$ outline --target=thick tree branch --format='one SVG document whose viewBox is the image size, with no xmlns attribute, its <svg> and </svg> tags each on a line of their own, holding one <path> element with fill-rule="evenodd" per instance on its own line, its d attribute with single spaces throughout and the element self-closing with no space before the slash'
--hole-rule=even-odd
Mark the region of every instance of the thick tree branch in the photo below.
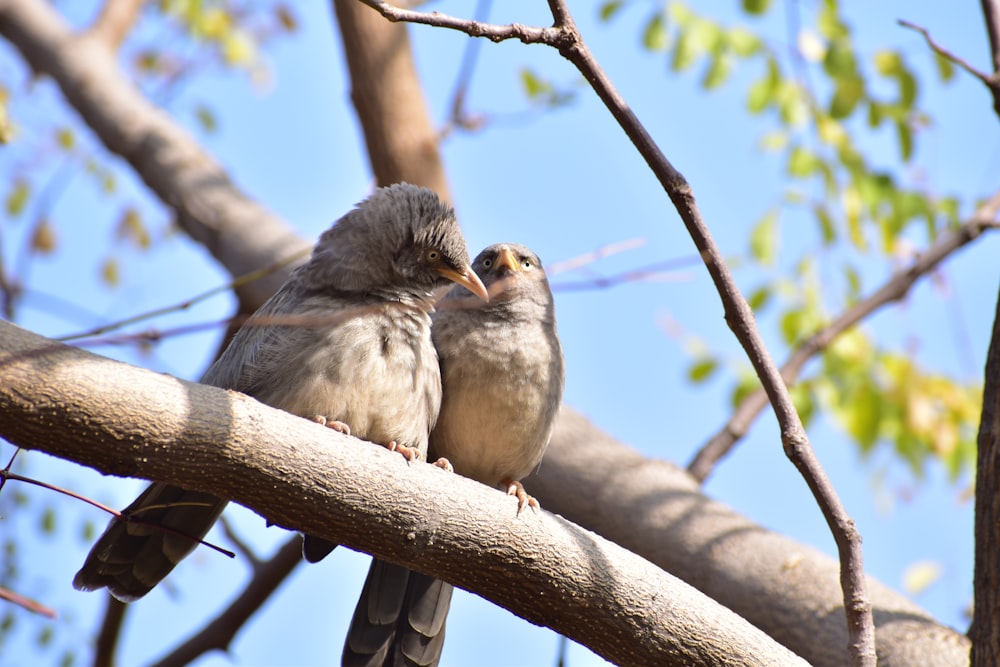
<svg viewBox="0 0 1000 667">
<path fill-rule="evenodd" d="M 981 5 L 987 30 L 990 46 L 993 69 L 995 73 L 1000 73 L 1000 3 L 996 0 L 981 0 Z"/>
<path fill-rule="evenodd" d="M 161 480 L 235 500 L 277 525 L 313 534 L 444 579 L 570 637 L 617 664 L 690 665 L 806 664 L 747 621 L 632 553 L 547 512 L 517 515 L 514 501 L 501 492 L 427 464 L 408 464 L 398 455 L 264 405 L 244 395 L 152 373 L 51 341 L 0 321 L 0 434 L 10 442 L 94 467 L 103 473 Z"/>
<path fill-rule="evenodd" d="M 824 327 L 799 344 L 780 368 L 782 378 L 788 386 L 793 385 L 807 362 L 834 342 L 836 338 L 888 304 L 903 299 L 917 281 L 928 274 L 958 250 L 977 239 L 984 231 L 1000 227 L 996 218 L 1000 207 L 1000 191 L 978 209 L 973 217 L 954 230 L 948 231 L 903 270 L 896 273 L 881 287 L 849 308 Z M 686 468 L 700 482 L 705 481 L 718 461 L 728 454 L 737 441 L 746 435 L 752 423 L 768 404 L 766 395 L 761 388 L 743 399 L 725 425 L 704 444 Z"/>
<path fill-rule="evenodd" d="M 842 624 L 836 642 L 839 647 L 846 633 L 836 595 L 823 594 L 812 598 L 808 590 L 797 589 L 792 596 L 780 576 L 767 580 L 777 586 L 757 586 L 754 581 L 758 567 L 781 573 L 788 554 L 809 559 L 811 551 L 742 520 L 734 531 L 724 530 L 730 514 L 719 514 L 717 505 L 698 492 L 697 486 L 684 474 L 662 475 L 649 487 L 647 500 L 661 500 L 628 507 L 622 514 L 615 514 L 624 506 L 613 502 L 619 490 L 599 473 L 629 468 L 654 464 L 614 441 L 587 422 L 565 409 L 561 425 L 532 490 L 546 505 L 596 529 L 599 522 L 616 539 L 636 551 L 654 545 L 663 559 L 657 562 L 699 586 L 711 586 L 722 603 L 739 610 L 740 598 L 752 601 L 753 612 L 743 612 L 774 636 L 782 636 L 790 628 L 795 630 L 789 642 L 800 641 L 803 654 L 814 655 L 818 637 L 827 636 L 817 624 L 818 616 L 831 625 Z M 936 625 L 920 610 L 911 614 L 877 614 L 879 657 L 891 665 L 925 665 L 932 655 L 941 664 L 967 664 L 968 646 L 960 635 Z M 49 37 L 55 29 L 67 50 L 72 48 L 64 25 L 47 4 L 0 0 L 0 35 L 15 32 L 21 36 L 17 48 L 32 52 L 44 49 L 26 42 Z M 289 255 L 266 240 L 288 234 L 283 222 L 271 216 L 254 219 L 244 216 L 230 219 L 227 237 L 242 242 L 261 237 L 264 260 L 256 261 L 253 254 L 236 263 L 234 252 L 219 253 L 225 244 L 214 243 L 207 247 L 234 276 L 246 272 L 240 266 L 264 266 Z M 181 207 L 185 200 L 174 195 L 179 187 L 165 178 L 146 181 L 161 199 Z M 895 633 L 883 627 L 890 620 L 913 617 L 920 630 L 908 641 L 905 633 Z M 214 239 L 213 219 L 187 218 L 193 237 Z M 109 112 L 102 126 L 123 113 L 118 96 L 106 98 L 102 107 L 90 107 L 90 113 Z M 769 537 L 784 548 L 757 551 L 762 543 L 722 542 L 721 537 L 733 539 L 750 534 L 767 543 Z M 150 105 L 129 107 L 141 115 L 151 115 L 163 122 L 170 120 Z M 184 150 L 169 145 L 171 141 L 191 141 L 184 133 L 173 132 L 163 135 L 164 149 Z M 873 589 L 876 610 L 897 608 L 896 602 L 880 600 L 880 586 Z M 62 87 L 85 85 L 87 78 L 56 78 Z M 670 542 L 690 533 L 707 536 L 705 542 Z M 581 470 L 581 445 L 600 442 L 600 447 L 584 448 L 589 476 Z M 270 295 L 263 287 L 256 303 L 247 300 L 247 290 L 240 292 L 245 304 L 252 308 Z M 834 650 L 832 663 L 810 658 L 813 664 L 842 665 L 842 655 Z M 56 24 L 29 28 L 15 24 L 26 19 Z M 836 576 L 836 562 L 827 560 L 826 570 Z M 772 605 L 784 611 L 773 616 L 765 612 Z M 279 272 L 271 282 L 279 284 L 287 273 Z M 39 56 L 33 60 L 43 66 L 52 60 Z M 72 105 L 79 95 L 66 95 Z M 84 51 L 73 52 L 82 59 Z M 893 593 L 893 601 L 903 597 Z"/>
<path fill-rule="evenodd" d="M 365 139 L 370 163 L 378 186 L 385 186 L 400 182 L 406 182 L 431 188 L 443 198 L 451 201 L 450 190 L 437 144 L 437 137 L 429 117 L 409 44 L 408 28 L 404 25 L 389 25 L 376 13 L 354 0 L 333 0 L 352 85 L 351 98 L 357 112 Z M 380 24 L 380 29 L 374 29 L 374 24 Z"/>
<path fill-rule="evenodd" d="M 772 532 L 703 494 L 697 481 L 672 463 L 646 458 L 633 449 L 594 429 L 586 419 L 564 406 L 548 451 L 537 474 L 525 481 L 525 485 L 547 510 L 561 514 L 658 564 L 736 612 L 817 667 L 843 667 L 843 647 L 848 639 L 837 561 L 812 548 Z M 960 634 L 935 622 L 932 617 L 903 595 L 874 580 L 869 580 L 876 627 L 877 656 L 880 664 L 919 667 L 964 667 L 968 665 L 969 641 Z"/>
<path fill-rule="evenodd" d="M 137 18 L 144 0 L 105 0 L 96 19 L 89 29 L 89 33 L 96 39 L 104 43 L 109 50 L 116 51 L 124 40 Z"/>
<path fill-rule="evenodd" d="M 555 24 L 552 29 L 533 29 L 518 25 L 489 26 L 436 13 L 423 14 L 418 20 L 429 25 L 458 30 L 475 37 L 486 36 L 496 41 L 503 39 L 526 39 L 526 35 L 555 48 L 580 71 L 622 128 L 658 179 L 677 210 L 702 258 L 721 298 L 727 322 L 746 352 L 763 386 L 777 418 L 786 455 L 799 470 L 817 501 L 837 544 L 841 560 L 841 578 L 850 638 L 847 648 L 851 666 L 875 665 L 874 625 L 865 583 L 860 534 L 813 451 L 788 391 L 757 329 L 752 311 L 740 292 L 698 209 L 691 187 L 683 176 L 669 161 L 596 61 L 580 36 L 564 0 L 548 0 Z M 376 0 L 361 0 L 392 20 L 414 20 L 417 13 L 401 10 Z"/>
<path fill-rule="evenodd" d="M 975 604 L 970 636 L 973 642 L 971 661 L 973 667 L 991 667 L 1000 663 L 1000 581 L 997 574 L 1000 570 L 1000 294 L 998 296 L 993 329 L 985 369 L 983 404 L 978 441 L 975 517 L 975 561 L 974 582 Z"/>
<path fill-rule="evenodd" d="M 53 78 L 68 101 L 109 150 L 124 158 L 158 197 L 175 211 L 180 226 L 235 276 L 252 272 L 280 258 L 290 257 L 307 245 L 283 222 L 239 190 L 218 163 L 196 141 L 167 114 L 150 103 L 118 67 L 115 56 L 106 43 L 87 33 L 75 34 L 50 4 L 31 0 L 0 0 L 0 34 L 15 46 L 35 71 Z M 285 274 L 271 274 L 235 288 L 240 299 L 252 312 L 278 289 Z"/>
</svg>

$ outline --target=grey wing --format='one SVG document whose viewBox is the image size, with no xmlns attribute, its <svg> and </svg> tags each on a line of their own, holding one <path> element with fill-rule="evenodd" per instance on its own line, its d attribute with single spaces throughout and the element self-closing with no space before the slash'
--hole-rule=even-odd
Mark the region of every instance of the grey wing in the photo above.
<svg viewBox="0 0 1000 667">
<path fill-rule="evenodd" d="M 122 513 L 123 517 L 113 519 L 91 550 L 84 564 L 74 578 L 74 587 L 81 590 L 95 590 L 106 586 L 112 595 L 123 601 L 132 601 L 145 595 L 197 546 L 214 524 L 228 502 L 203 492 L 193 491 L 163 483 L 153 483 Z M 262 356 L 275 354 L 276 329 L 267 322 L 268 315 L 292 307 L 294 292 L 285 285 L 247 324 L 256 319 L 257 326 L 244 325 L 224 352 L 203 376 L 203 382 L 216 386 L 252 392 L 260 381 L 256 369 Z"/>
</svg>

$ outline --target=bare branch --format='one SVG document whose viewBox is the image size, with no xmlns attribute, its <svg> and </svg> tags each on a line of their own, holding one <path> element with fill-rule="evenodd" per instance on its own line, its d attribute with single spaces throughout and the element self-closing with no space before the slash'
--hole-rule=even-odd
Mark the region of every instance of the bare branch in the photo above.
<svg viewBox="0 0 1000 667">
<path fill-rule="evenodd" d="M 992 334 L 985 369 L 982 413 L 977 442 L 976 495 L 974 527 L 975 535 L 975 562 L 974 581 L 975 603 L 969 635 L 973 642 L 971 657 L 971 667 L 985 667 L 1000 664 L 1000 582 L 998 576 L 1000 561 L 1000 469 L 1000 296 L 998 296 Z"/>
<path fill-rule="evenodd" d="M 983 0 L 984 7 L 993 55 L 994 65 L 995 70 L 993 74 L 987 74 L 974 67 L 965 60 L 949 51 L 934 41 L 931 37 L 928 30 L 908 21 L 902 20 L 897 21 L 901 26 L 911 29 L 921 34 L 930 48 L 941 57 L 957 65 L 986 85 L 994 99 L 994 110 L 1000 115 L 1000 70 L 996 70 L 1000 52 L 998 48 L 996 31 L 997 27 L 994 23 L 997 19 L 995 7 L 992 11 L 987 8 L 993 5 L 992 0 Z"/>
<path fill-rule="evenodd" d="M 959 227 L 943 235 L 907 267 L 893 275 L 882 287 L 859 301 L 796 347 L 780 369 L 783 380 L 790 386 L 794 384 L 807 361 L 823 351 L 839 336 L 888 304 L 903 299 L 916 282 L 930 273 L 958 250 L 976 239 L 985 231 L 1000 227 L 996 219 L 1000 204 L 1000 191 L 976 212 L 974 216 Z M 766 395 L 762 389 L 758 389 L 743 399 L 725 425 L 702 446 L 686 468 L 700 483 L 705 481 L 716 465 L 748 431 L 754 420 L 767 405 Z"/>
<path fill-rule="evenodd" d="M 516 515 L 516 501 L 495 490 L 427 464 L 408 464 L 399 455 L 259 403 L 244 395 L 143 370 L 51 341 L 0 321 L 0 435 L 11 442 L 91 466 L 105 473 L 155 479 L 231 499 L 258 513 L 272 524 L 312 534 L 449 581 L 516 612 L 531 622 L 553 628 L 618 664 L 703 665 L 806 664 L 756 627 L 640 557 L 547 512 Z"/>
<path fill-rule="evenodd" d="M 451 16 L 437 12 L 429 13 L 395 7 L 388 3 L 377 0 L 360 0 L 365 4 L 379 12 L 383 17 L 393 22 L 408 22 L 449 29 L 465 33 L 473 37 L 482 37 L 497 43 L 515 38 L 526 44 L 544 44 L 558 48 L 557 44 L 564 43 L 568 45 L 572 43 L 561 27 L 543 28 L 532 27 L 519 24 L 496 25 Z"/>
<path fill-rule="evenodd" d="M 552 28 L 531 28 L 519 25 L 496 26 L 460 19 L 437 13 L 425 13 L 398 9 L 374 0 L 361 0 L 393 21 L 403 20 L 462 31 L 474 37 L 486 37 L 494 41 L 516 38 L 526 43 L 543 43 L 555 48 L 579 70 L 620 125 L 658 179 L 680 215 L 701 256 L 722 300 L 726 321 L 744 348 L 766 392 L 777 418 L 786 455 L 799 470 L 817 501 L 837 544 L 842 565 L 841 574 L 850 639 L 847 647 L 851 666 L 858 667 L 875 665 L 874 624 L 866 589 L 860 535 L 813 451 L 787 389 L 756 326 L 753 314 L 737 286 L 699 211 L 691 188 L 681 173 L 670 163 L 599 65 L 580 36 L 565 0 L 548 0 L 555 23 Z"/>
<path fill-rule="evenodd" d="M 981 5 L 983 12 L 990 44 L 993 67 L 995 73 L 1000 71 L 1000 4 L 995 0 L 981 0 Z"/>
<path fill-rule="evenodd" d="M 333 4 L 339 24 L 345 59 L 353 82 L 351 97 L 364 134 L 368 155 L 377 185 L 384 186 L 403 181 L 432 188 L 445 200 L 451 201 L 450 189 L 438 145 L 438 136 L 431 123 L 410 48 L 407 26 L 387 24 L 378 15 L 355 0 L 334 0 Z"/>
<path fill-rule="evenodd" d="M 980 71 L 962 58 L 952 53 L 934 41 L 930 35 L 928 30 L 911 22 L 901 19 L 897 22 L 902 26 L 911 29 L 921 34 L 930 48 L 938 55 L 957 65 L 979 80 L 992 90 L 998 86 L 995 77 Z"/>
<path fill-rule="evenodd" d="M 96 39 L 104 43 L 107 48 L 112 51 L 117 51 L 136 20 L 143 4 L 143 0 L 106 0 L 95 21 L 88 30 L 89 34 Z"/>
</svg>

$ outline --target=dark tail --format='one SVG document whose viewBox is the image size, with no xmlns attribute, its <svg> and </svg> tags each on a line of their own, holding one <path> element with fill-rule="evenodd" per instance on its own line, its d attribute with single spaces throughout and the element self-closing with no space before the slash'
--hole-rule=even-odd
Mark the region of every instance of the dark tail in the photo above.
<svg viewBox="0 0 1000 667">
<path fill-rule="evenodd" d="M 153 483 L 123 513 L 123 517 L 113 519 L 91 550 L 84 564 L 74 578 L 73 587 L 87 591 L 107 587 L 111 595 L 124 602 L 133 601 L 145 595 L 200 543 L 228 503 L 207 493 L 190 491 L 162 483 Z"/>
<path fill-rule="evenodd" d="M 409 570 L 374 558 L 353 617 L 345 645 L 342 660 L 344 667 L 366 666 L 371 667 L 423 667 L 437 665 L 443 648 L 446 618 L 453 590 L 452 586 L 436 578 Z"/>
</svg>

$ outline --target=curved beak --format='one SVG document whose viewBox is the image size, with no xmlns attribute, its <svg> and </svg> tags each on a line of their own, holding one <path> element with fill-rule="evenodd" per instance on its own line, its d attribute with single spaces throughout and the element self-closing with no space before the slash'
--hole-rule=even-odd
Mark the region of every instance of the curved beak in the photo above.
<svg viewBox="0 0 1000 667">
<path fill-rule="evenodd" d="M 512 250 L 506 246 L 502 246 L 499 253 L 496 263 L 496 267 L 498 268 L 502 266 L 507 268 L 516 273 L 521 271 L 520 263 Z"/>
<path fill-rule="evenodd" d="M 489 303 L 489 293 L 479 277 L 470 267 L 466 266 L 463 273 L 447 267 L 441 266 L 434 269 L 438 274 L 467 289 L 485 302 Z"/>
</svg>

